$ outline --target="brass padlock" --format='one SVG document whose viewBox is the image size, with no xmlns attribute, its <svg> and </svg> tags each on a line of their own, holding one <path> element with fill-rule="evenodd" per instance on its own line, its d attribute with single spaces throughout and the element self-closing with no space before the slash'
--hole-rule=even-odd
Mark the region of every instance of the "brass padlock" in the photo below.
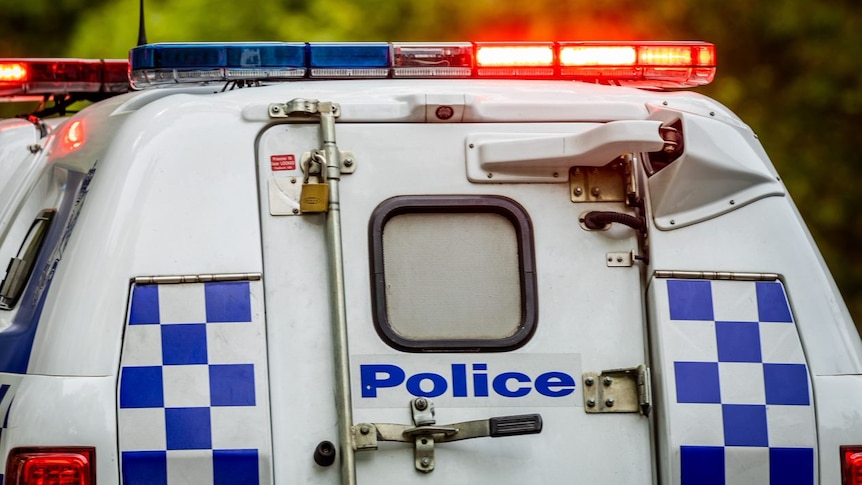
<svg viewBox="0 0 862 485">
<path fill-rule="evenodd" d="M 300 195 L 300 211 L 303 213 L 317 213 L 328 211 L 329 193 L 329 188 L 328 184 L 320 183 L 303 183 Z"/>
</svg>

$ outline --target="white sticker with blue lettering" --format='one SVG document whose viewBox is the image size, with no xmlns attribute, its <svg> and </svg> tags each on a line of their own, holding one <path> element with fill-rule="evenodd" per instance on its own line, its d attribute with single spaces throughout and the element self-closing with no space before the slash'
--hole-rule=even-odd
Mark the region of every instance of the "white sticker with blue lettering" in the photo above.
<svg viewBox="0 0 862 485">
<path fill-rule="evenodd" d="M 352 360 L 353 401 L 357 408 L 400 408 L 416 397 L 433 398 L 438 406 L 457 407 L 584 406 L 581 385 L 581 354 L 509 354 L 472 354 L 439 356 L 412 355 L 353 355 Z"/>
</svg>

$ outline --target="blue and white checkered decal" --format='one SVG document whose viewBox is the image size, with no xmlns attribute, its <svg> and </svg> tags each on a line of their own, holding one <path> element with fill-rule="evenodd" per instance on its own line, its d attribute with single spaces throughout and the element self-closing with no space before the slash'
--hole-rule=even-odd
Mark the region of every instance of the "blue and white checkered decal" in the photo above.
<svg viewBox="0 0 862 485">
<path fill-rule="evenodd" d="M 261 281 L 237 281 L 182 284 L 134 285 L 123 347 L 118 398 L 122 481 L 125 485 L 148 484 L 266 484 L 272 481 L 270 422 L 266 359 L 266 341 L 261 298 Z"/>
<path fill-rule="evenodd" d="M 652 330 L 659 346 L 661 399 L 667 405 L 665 419 L 660 424 L 671 462 L 672 484 L 693 485 L 769 484 L 774 485 L 814 485 L 816 481 L 816 428 L 811 385 L 803 351 L 782 284 L 778 282 L 761 282 L 655 279 L 651 296 L 657 315 Z"/>
</svg>

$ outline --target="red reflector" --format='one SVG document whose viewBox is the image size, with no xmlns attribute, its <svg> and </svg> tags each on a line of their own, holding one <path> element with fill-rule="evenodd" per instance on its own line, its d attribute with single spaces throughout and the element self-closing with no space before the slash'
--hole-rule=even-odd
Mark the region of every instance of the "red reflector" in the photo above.
<svg viewBox="0 0 862 485">
<path fill-rule="evenodd" d="M 840 451 L 842 471 L 842 485 L 862 485 L 862 445 L 854 446 L 841 446 Z"/>
<path fill-rule="evenodd" d="M 9 454 L 7 465 L 5 481 L 6 485 L 92 485 L 95 481 L 95 448 L 74 447 L 52 448 L 38 447 L 40 448 L 15 448 Z"/>
<path fill-rule="evenodd" d="M 74 120 L 67 127 L 63 137 L 63 144 L 65 149 L 69 151 L 75 150 L 83 145 L 85 141 L 85 135 L 83 122 L 80 120 Z"/>
<path fill-rule="evenodd" d="M 0 62 L 0 82 L 20 82 L 26 80 L 27 76 L 27 72 L 26 65 L 22 63 L 12 62 Z"/>
</svg>

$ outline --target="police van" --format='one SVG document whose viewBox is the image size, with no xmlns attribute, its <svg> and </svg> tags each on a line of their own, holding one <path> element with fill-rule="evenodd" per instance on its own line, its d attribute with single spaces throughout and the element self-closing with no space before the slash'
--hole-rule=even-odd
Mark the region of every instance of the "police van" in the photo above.
<svg viewBox="0 0 862 485">
<path fill-rule="evenodd" d="M 21 145 L 8 172 L 31 166 L 0 191 L 0 258 L 6 268 L 0 292 L 0 449 L 5 465 L 3 484 L 479 484 L 568 483 L 700 485 L 763 484 L 862 484 L 862 344 L 835 284 L 775 169 L 751 129 L 720 103 L 683 88 L 707 85 L 715 76 L 715 47 L 703 42 L 409 43 L 269 43 L 144 44 L 131 50 L 128 70 L 134 92 L 110 96 L 52 124 L 53 129 Z M 43 81 L 31 58 L 5 86 L 25 90 Z M 54 89 L 81 89 L 73 75 Z"/>
</svg>

